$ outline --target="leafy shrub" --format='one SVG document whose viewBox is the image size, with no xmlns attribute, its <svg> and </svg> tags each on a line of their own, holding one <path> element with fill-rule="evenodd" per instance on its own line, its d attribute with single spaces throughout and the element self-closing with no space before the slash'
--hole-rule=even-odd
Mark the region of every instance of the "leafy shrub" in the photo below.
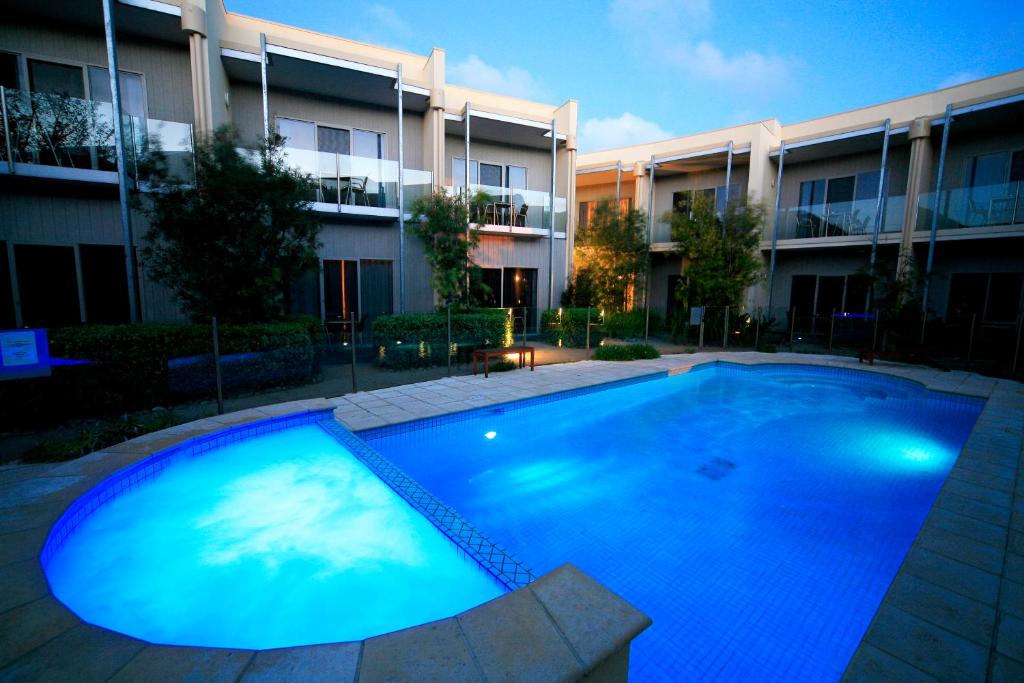
<svg viewBox="0 0 1024 683">
<path fill-rule="evenodd" d="M 489 372 L 502 372 L 514 370 L 518 368 L 518 364 L 514 361 L 503 358 L 496 360 L 492 360 L 489 367 Z"/>
<path fill-rule="evenodd" d="M 560 311 L 556 310 L 543 311 L 541 320 L 543 341 L 554 345 L 559 345 L 567 347 L 582 348 L 586 346 L 587 328 L 587 308 L 565 308 Z M 599 328 L 593 325 L 600 321 L 598 309 L 590 309 L 590 320 L 592 324 L 590 335 L 590 343 L 593 347 L 601 341 L 602 335 Z"/>
<path fill-rule="evenodd" d="M 140 410 L 212 393 L 214 385 L 211 330 L 207 325 L 145 323 L 137 325 L 90 325 L 49 330 L 50 353 L 53 358 L 84 360 L 86 364 L 53 367 L 52 376 L 0 382 L 0 429 L 24 429 L 77 417 L 99 416 Z M 308 381 L 319 372 L 321 335 L 318 322 L 301 319 L 286 322 L 220 326 L 219 334 L 224 386 L 230 390 L 251 389 Z"/>
<path fill-rule="evenodd" d="M 446 313 L 417 313 L 382 316 L 375 318 L 373 325 L 373 338 L 377 353 L 377 361 L 380 366 L 391 369 L 401 369 L 445 364 L 447 360 L 446 352 L 448 342 Z M 503 308 L 490 310 L 452 314 L 452 354 L 477 348 L 506 346 L 510 333 L 507 313 Z"/>
<path fill-rule="evenodd" d="M 612 361 L 625 361 L 641 359 L 652 359 L 660 357 L 659 353 L 653 346 L 646 344 L 631 344 L 627 345 L 605 345 L 601 346 L 596 349 L 593 357 L 597 360 Z"/>
<path fill-rule="evenodd" d="M 21 459 L 25 462 L 49 462 L 70 460 L 124 441 L 178 424 L 173 412 L 165 409 L 156 409 L 149 412 L 125 416 L 121 418 L 91 422 L 75 435 L 69 438 L 46 439 L 30 449 Z"/>
<path fill-rule="evenodd" d="M 635 309 L 631 311 L 610 313 L 606 316 L 604 329 L 607 336 L 619 339 L 626 339 L 643 338 L 647 324 L 647 314 L 645 309 Z M 649 327 L 649 332 L 655 332 L 663 328 L 663 320 L 661 315 L 652 310 L 650 314 Z"/>
</svg>

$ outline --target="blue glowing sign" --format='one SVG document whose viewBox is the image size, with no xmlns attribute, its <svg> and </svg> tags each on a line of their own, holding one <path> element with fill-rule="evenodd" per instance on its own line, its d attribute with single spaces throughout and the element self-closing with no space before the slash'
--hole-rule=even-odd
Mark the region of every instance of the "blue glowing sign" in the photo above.
<svg viewBox="0 0 1024 683">
<path fill-rule="evenodd" d="M 50 375 L 51 367 L 46 329 L 25 329 L 23 330 L 0 330 L 0 380 L 45 376 Z"/>
</svg>

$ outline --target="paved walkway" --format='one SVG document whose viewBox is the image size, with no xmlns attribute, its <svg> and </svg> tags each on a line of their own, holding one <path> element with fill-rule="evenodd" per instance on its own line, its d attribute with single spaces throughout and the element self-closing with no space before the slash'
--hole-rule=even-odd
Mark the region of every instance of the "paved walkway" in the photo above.
<svg viewBox="0 0 1024 683">
<path fill-rule="evenodd" d="M 868 368 L 849 358 L 780 353 L 701 353 L 622 363 L 583 361 L 477 377 L 459 376 L 351 394 L 333 399 L 306 400 L 261 407 L 196 421 L 125 443 L 67 464 L 0 467 L 0 642 L 0 679 L 7 664 L 59 638 L 74 639 L 84 626 L 51 597 L 36 558 L 49 527 L 63 508 L 108 472 L 191 436 L 270 416 L 334 407 L 337 419 L 352 429 L 362 429 L 659 372 L 684 372 L 696 364 L 720 360 L 744 363 L 789 362 L 859 369 L 890 374 L 921 382 L 929 388 L 987 398 L 987 404 L 845 674 L 848 680 L 948 680 L 953 681 L 1024 680 L 1024 481 L 1020 476 L 1024 427 L 1024 385 L 965 373 L 883 363 Z M 131 659 L 135 654 L 104 651 L 102 637 L 90 642 L 98 657 Z"/>
</svg>

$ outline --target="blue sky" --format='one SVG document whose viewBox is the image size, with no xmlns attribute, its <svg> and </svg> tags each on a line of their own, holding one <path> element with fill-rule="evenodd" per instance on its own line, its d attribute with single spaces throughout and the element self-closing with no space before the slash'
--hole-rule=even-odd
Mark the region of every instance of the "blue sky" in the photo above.
<svg viewBox="0 0 1024 683">
<path fill-rule="evenodd" d="M 565 1 L 517 0 L 506 5 L 393 0 L 388 2 L 225 0 L 229 10 L 345 37 L 427 54 L 434 45 L 447 51 L 447 81 L 552 103 L 574 98 L 579 101 L 580 148 L 585 151 L 679 135 L 775 116 L 787 124 L 1024 67 L 1024 5 L 1010 1 L 876 0 L 872 2 L 741 2 L 734 0 L 617 0 Z"/>
</svg>

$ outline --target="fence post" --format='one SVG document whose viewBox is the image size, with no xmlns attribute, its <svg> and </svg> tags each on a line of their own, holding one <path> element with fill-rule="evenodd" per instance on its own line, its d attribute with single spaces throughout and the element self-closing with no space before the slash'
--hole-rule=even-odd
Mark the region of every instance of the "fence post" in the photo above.
<svg viewBox="0 0 1024 683">
<path fill-rule="evenodd" d="M 589 305 L 587 309 L 586 328 L 585 357 L 589 360 L 590 356 L 590 334 L 591 308 Z"/>
<path fill-rule="evenodd" d="M 1011 378 L 1016 377 L 1018 360 L 1020 352 L 1020 347 L 1022 332 L 1024 329 L 1024 314 L 1020 315 L 1018 320 L 1016 340 L 1014 346 L 1013 357 L 1011 365 Z"/>
<path fill-rule="evenodd" d="M 925 341 L 927 318 L 927 311 L 923 309 L 922 312 L 921 330 L 920 337 L 920 345 L 923 346 Z"/>
<path fill-rule="evenodd" d="M 525 305 L 522 309 L 522 325 L 521 346 L 526 346 L 526 339 L 527 317 L 527 308 Z"/>
<path fill-rule="evenodd" d="M 702 350 L 704 342 L 704 326 L 705 324 L 704 319 L 706 308 L 702 306 L 701 309 L 701 316 L 699 326 L 698 350 Z"/>
<path fill-rule="evenodd" d="M 754 349 L 756 352 L 759 348 L 759 337 L 760 329 L 761 315 L 759 314 L 755 321 L 755 336 Z"/>
<path fill-rule="evenodd" d="M 447 306 L 447 344 L 446 348 L 447 352 L 447 376 L 451 377 L 451 366 L 452 344 L 451 312 L 450 301 Z"/>
<path fill-rule="evenodd" d="M 213 355 L 215 370 L 216 396 L 217 400 L 217 414 L 221 416 L 224 412 L 222 388 L 221 361 L 220 363 L 219 339 L 217 317 L 213 315 L 211 325 L 212 331 L 213 351 Z"/>
<path fill-rule="evenodd" d="M 794 346 L 795 320 L 795 307 L 793 307 L 790 312 L 790 320 L 791 318 L 789 341 L 790 352 L 793 352 Z"/>
<path fill-rule="evenodd" d="M 876 350 L 878 329 L 879 321 L 879 316 L 878 311 L 876 308 L 874 315 L 873 333 L 872 338 L 871 352 L 874 353 Z"/>
<path fill-rule="evenodd" d="M 725 306 L 724 317 L 723 342 L 723 350 L 727 349 L 728 343 L 729 321 L 729 306 Z"/>
<path fill-rule="evenodd" d="M 833 307 L 830 320 L 830 327 L 828 345 L 827 349 L 830 354 L 833 348 L 834 331 L 835 317 L 836 312 Z"/>
<path fill-rule="evenodd" d="M 967 355 L 967 369 L 970 369 L 973 352 L 973 348 L 975 329 L 977 313 L 972 314 L 969 336 Z"/>
<path fill-rule="evenodd" d="M 356 360 L 356 315 L 353 310 L 350 314 L 350 335 L 351 357 L 351 367 L 352 393 L 357 393 Z"/>
</svg>

